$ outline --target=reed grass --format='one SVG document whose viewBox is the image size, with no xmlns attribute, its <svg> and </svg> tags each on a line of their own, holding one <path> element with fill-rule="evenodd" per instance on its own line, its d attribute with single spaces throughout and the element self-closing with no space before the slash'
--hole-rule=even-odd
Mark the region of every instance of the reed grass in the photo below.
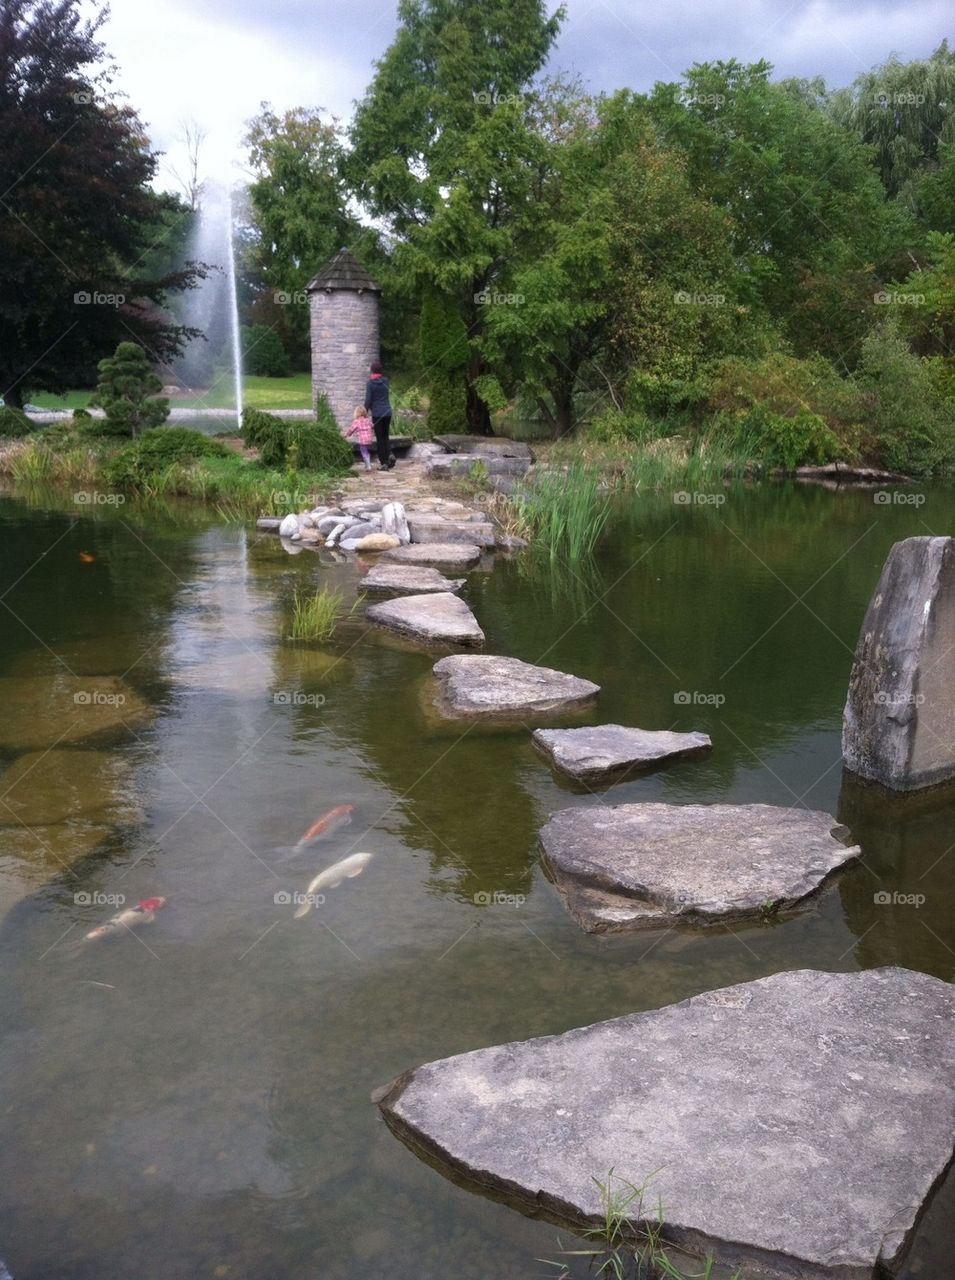
<svg viewBox="0 0 955 1280">
<path fill-rule="evenodd" d="M 343 593 L 324 588 L 314 593 L 295 593 L 289 639 L 295 640 L 325 641 L 331 638 L 339 622 L 353 610 L 345 610 Z"/>
<path fill-rule="evenodd" d="M 531 485 L 513 499 L 517 512 L 532 534 L 535 543 L 546 550 L 552 560 L 565 559 L 573 565 L 591 556 L 599 542 L 610 514 L 610 504 L 600 469 L 585 463 L 573 462 L 565 468 L 543 470 L 536 475 Z"/>
</svg>

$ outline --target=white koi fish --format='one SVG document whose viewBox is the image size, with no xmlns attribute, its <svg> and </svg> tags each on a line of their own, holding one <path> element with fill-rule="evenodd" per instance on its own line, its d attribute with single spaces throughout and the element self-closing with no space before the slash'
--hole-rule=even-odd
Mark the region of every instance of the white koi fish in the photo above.
<svg viewBox="0 0 955 1280">
<path fill-rule="evenodd" d="M 129 929 L 140 924 L 151 923 L 155 918 L 156 912 L 166 904 L 166 899 L 162 897 L 154 897 L 142 900 L 133 907 L 125 909 L 85 935 L 84 941 L 96 940 L 123 928 Z"/>
<path fill-rule="evenodd" d="M 361 874 L 374 855 L 370 853 L 362 852 L 350 855 L 329 867 L 315 876 L 306 889 L 305 900 L 294 913 L 294 919 L 305 917 L 314 904 L 315 896 L 323 889 L 337 887 L 344 879 L 356 877 Z"/>
</svg>

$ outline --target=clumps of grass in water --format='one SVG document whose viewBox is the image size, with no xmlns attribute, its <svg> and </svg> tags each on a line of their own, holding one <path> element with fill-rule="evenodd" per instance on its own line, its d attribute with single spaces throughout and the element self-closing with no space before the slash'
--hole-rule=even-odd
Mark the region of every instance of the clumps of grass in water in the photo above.
<svg viewBox="0 0 955 1280">
<path fill-rule="evenodd" d="M 605 1183 L 594 1176 L 593 1181 L 598 1188 L 604 1220 L 598 1225 L 582 1232 L 583 1239 L 594 1240 L 594 1247 L 579 1249 L 565 1249 L 558 1238 L 558 1246 L 564 1256 L 590 1259 L 594 1277 L 611 1277 L 615 1280 L 712 1280 L 715 1264 L 711 1254 L 702 1262 L 703 1270 L 686 1271 L 672 1256 L 662 1237 L 665 1220 L 662 1200 L 658 1200 L 655 1218 L 646 1213 L 644 1202 L 648 1188 L 655 1174 L 651 1174 L 642 1185 L 636 1186 L 626 1180 L 615 1176 L 612 1168 Z M 557 1280 L 569 1280 L 570 1272 L 567 1263 L 548 1259 L 537 1260 L 560 1270 Z M 744 1280 L 743 1273 L 737 1269 L 728 1280 Z"/>
<path fill-rule="evenodd" d="M 331 638 L 339 622 L 353 610 L 345 610 L 343 594 L 324 588 L 313 594 L 296 592 L 294 599 L 290 639 L 308 641 L 325 641 Z"/>
<path fill-rule="evenodd" d="M 546 549 L 552 560 L 563 558 L 573 565 L 591 556 L 599 541 L 610 514 L 607 496 L 602 490 L 600 472 L 595 468 L 579 464 L 571 464 L 564 470 L 545 470 L 535 477 L 533 484 L 514 500 L 521 517 L 532 532 L 534 542 Z"/>
</svg>

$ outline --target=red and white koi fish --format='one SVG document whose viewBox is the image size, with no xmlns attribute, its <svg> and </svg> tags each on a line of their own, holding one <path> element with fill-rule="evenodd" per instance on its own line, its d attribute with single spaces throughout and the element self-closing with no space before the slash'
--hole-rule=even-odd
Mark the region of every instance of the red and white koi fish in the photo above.
<svg viewBox="0 0 955 1280">
<path fill-rule="evenodd" d="M 330 835 L 335 831 L 351 822 L 351 815 L 355 806 L 351 804 L 342 804 L 330 810 L 315 822 L 304 834 L 298 842 L 296 848 L 304 848 L 321 837 Z"/>
<path fill-rule="evenodd" d="M 336 887 L 346 878 L 352 878 L 361 874 L 374 855 L 370 853 L 362 852 L 350 855 L 322 871 L 310 882 L 304 895 L 300 895 L 305 899 L 295 912 L 293 918 L 298 919 L 304 917 L 314 905 L 322 889 Z"/>
<path fill-rule="evenodd" d="M 166 903 L 166 897 L 152 897 L 140 901 L 133 907 L 127 908 L 113 916 L 103 924 L 85 935 L 84 941 L 95 940 L 108 935 L 122 928 L 128 929 L 138 925 L 153 922 L 156 914 Z"/>
</svg>

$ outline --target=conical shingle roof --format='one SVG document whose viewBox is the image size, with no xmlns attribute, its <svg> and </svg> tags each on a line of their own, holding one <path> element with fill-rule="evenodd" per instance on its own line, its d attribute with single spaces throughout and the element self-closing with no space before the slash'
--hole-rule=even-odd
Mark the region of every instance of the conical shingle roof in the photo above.
<svg viewBox="0 0 955 1280">
<path fill-rule="evenodd" d="M 347 248 L 342 248 L 316 275 L 305 288 L 309 292 L 318 291 L 349 290 L 357 292 L 370 291 L 381 292 L 381 288 L 364 267 Z"/>
</svg>

